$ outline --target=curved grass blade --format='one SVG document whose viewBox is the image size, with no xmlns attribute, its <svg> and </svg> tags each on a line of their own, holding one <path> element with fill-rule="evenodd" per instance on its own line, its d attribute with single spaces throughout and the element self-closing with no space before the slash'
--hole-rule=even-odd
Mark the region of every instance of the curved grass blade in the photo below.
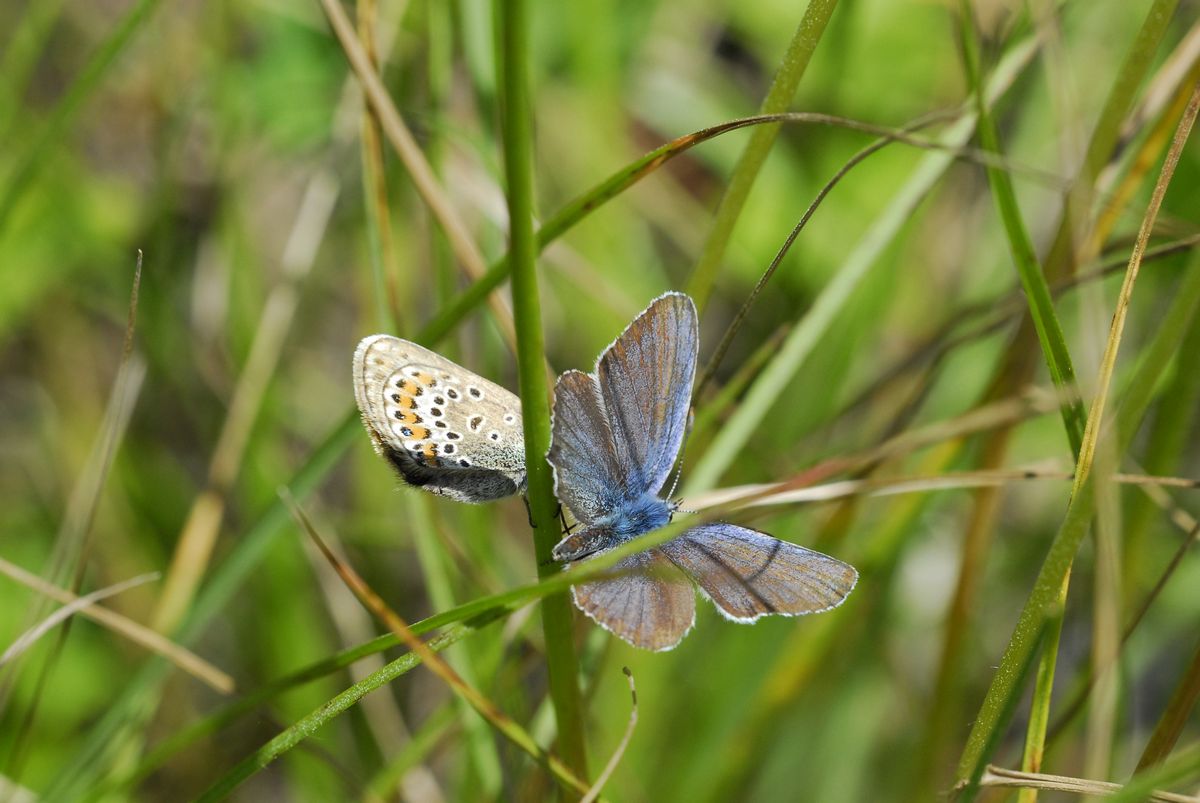
<svg viewBox="0 0 1200 803">
<path fill-rule="evenodd" d="M 755 130 L 745 148 L 723 193 L 701 254 L 687 283 L 687 291 L 702 313 L 733 231 L 751 189 L 779 131 L 779 125 L 770 125 Z M 837 0 L 810 0 L 760 109 L 764 114 L 783 112 L 790 104 L 804 73 L 837 5 Z"/>
<path fill-rule="evenodd" d="M 1117 304 L 1101 364 L 1096 397 L 1089 414 L 1070 502 L 1064 522 L 1054 539 L 1001 660 L 968 738 L 958 768 L 959 777 L 966 782 L 965 800 L 973 799 L 991 747 L 1008 718 L 1005 702 L 1015 695 L 1019 679 L 1016 667 L 1026 664 L 1035 651 L 1037 641 L 1055 601 L 1094 511 L 1094 491 L 1090 470 L 1101 428 L 1107 398 L 1132 290 L 1149 235 L 1183 147 L 1200 107 L 1200 85 L 1197 85 L 1163 165 L 1131 256 Z M 1125 415 L 1140 419 L 1152 391 L 1147 388 L 1135 402 L 1126 404 Z M 1132 428 L 1117 427 L 1118 454 L 1123 453 Z"/>
<path fill-rule="evenodd" d="M 566 789 L 587 792 L 588 786 L 561 761 L 541 748 L 528 732 L 505 714 L 489 699 L 472 686 L 468 685 L 452 667 L 415 634 L 407 623 L 386 605 L 350 566 L 333 554 L 302 511 L 297 507 L 292 510 L 301 525 L 348 587 L 365 607 L 407 645 L 430 669 L 513 744 L 547 767 Z M 206 793 L 204 800 L 218 799 Z M 219 782 L 214 791 L 224 783 Z"/>
<path fill-rule="evenodd" d="M 383 667 L 349 688 L 295 723 L 237 764 L 198 799 L 203 801 L 220 800 L 247 779 L 317 732 L 321 727 L 346 710 L 367 694 L 378 689 L 422 663 L 420 657 L 410 652 Z M 474 631 L 476 626 L 462 626 L 451 630 L 429 641 L 426 646 L 430 651 L 440 651 Z"/>
<path fill-rule="evenodd" d="M 1075 374 L 1063 330 L 1055 312 L 1049 286 L 1039 263 L 1031 237 L 1023 222 L 1011 179 L 1007 172 L 989 165 L 986 170 L 998 211 L 1003 222 L 1010 249 L 1051 378 L 1062 399 L 1062 417 L 1073 455 L 1079 456 L 1085 423 L 1083 406 L 1074 390 Z M 960 0 L 961 42 L 963 46 L 965 66 L 975 102 L 978 136 L 983 148 L 998 155 L 1002 153 L 997 126 L 984 99 L 984 82 L 973 21 L 973 13 L 969 0 Z"/>
<path fill-rule="evenodd" d="M 848 257 L 840 270 L 821 292 L 805 315 L 788 336 L 776 357 L 753 385 L 738 410 L 729 420 L 691 472 L 683 492 L 685 496 L 714 486 L 775 403 L 870 268 L 907 222 L 916 208 L 953 162 L 950 152 L 935 152 L 925 156 L 910 178 Z M 989 103 L 1004 92 L 1032 57 L 1035 49 L 1033 41 L 1026 41 L 1012 50 L 993 75 L 989 88 Z M 969 112 L 943 135 L 939 142 L 950 151 L 961 148 L 974 130 L 975 116 Z"/>
</svg>

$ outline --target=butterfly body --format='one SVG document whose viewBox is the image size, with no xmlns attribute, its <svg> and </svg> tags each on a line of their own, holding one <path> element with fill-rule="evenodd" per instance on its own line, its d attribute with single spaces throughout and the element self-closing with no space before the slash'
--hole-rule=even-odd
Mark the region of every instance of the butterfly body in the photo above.
<svg viewBox="0 0 1200 803">
<path fill-rule="evenodd" d="M 375 335 L 362 339 L 354 355 L 354 383 L 359 410 L 376 451 L 389 462 L 406 483 L 462 502 L 484 502 L 523 492 L 525 485 L 525 466 L 520 401 L 514 394 L 417 344 L 388 335 Z"/>
<path fill-rule="evenodd" d="M 696 307 L 685 294 L 669 293 L 656 299 L 601 355 L 593 372 L 566 371 L 556 384 L 551 448 L 547 456 L 554 473 L 556 495 L 582 526 L 555 546 L 552 557 L 563 562 L 583 560 L 668 524 L 676 508 L 659 496 L 680 451 L 688 418 L 698 347 Z M 675 647 L 695 622 L 695 583 L 727 619 L 749 623 L 766 614 L 800 615 L 839 606 L 856 583 L 857 571 L 841 561 L 747 528 L 715 521 L 692 527 L 673 540 L 621 560 L 611 574 L 572 586 L 574 603 L 597 623 L 635 646 L 658 651 Z"/>
<path fill-rule="evenodd" d="M 554 549 L 551 557 L 562 562 L 578 560 L 590 554 L 615 547 L 669 523 L 674 512 L 674 506 L 653 494 L 646 494 L 635 502 L 619 509 L 609 518 L 585 527 L 563 539 Z"/>
</svg>

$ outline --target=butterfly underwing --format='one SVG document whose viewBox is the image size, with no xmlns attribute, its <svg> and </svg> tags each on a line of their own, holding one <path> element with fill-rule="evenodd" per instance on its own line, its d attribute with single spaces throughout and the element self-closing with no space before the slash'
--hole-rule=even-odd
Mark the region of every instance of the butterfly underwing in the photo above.
<svg viewBox="0 0 1200 803">
<path fill-rule="evenodd" d="M 385 458 L 408 484 L 463 502 L 480 503 L 524 492 L 526 478 L 520 401 L 514 394 L 422 346 L 384 333 L 362 339 L 352 361 L 357 405 L 376 451 Z"/>
</svg>

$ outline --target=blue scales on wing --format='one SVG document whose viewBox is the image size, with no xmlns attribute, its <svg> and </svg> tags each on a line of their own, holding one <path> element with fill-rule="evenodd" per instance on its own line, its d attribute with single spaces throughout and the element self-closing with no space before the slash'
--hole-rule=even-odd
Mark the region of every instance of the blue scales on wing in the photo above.
<svg viewBox="0 0 1200 803">
<path fill-rule="evenodd" d="M 713 522 L 691 528 L 658 549 L 694 580 L 725 616 L 738 622 L 751 622 L 766 614 L 800 615 L 828 610 L 840 604 L 857 583 L 858 573 L 853 567 L 831 557 L 750 529 L 727 523 Z"/>
<path fill-rule="evenodd" d="M 685 436 L 698 351 L 698 326 L 695 305 L 689 297 L 680 293 L 667 293 L 655 300 L 603 353 L 597 365 L 596 376 L 612 431 L 618 460 L 631 474 L 629 485 L 639 496 L 646 492 L 657 494 L 662 488 L 676 460 Z"/>
</svg>

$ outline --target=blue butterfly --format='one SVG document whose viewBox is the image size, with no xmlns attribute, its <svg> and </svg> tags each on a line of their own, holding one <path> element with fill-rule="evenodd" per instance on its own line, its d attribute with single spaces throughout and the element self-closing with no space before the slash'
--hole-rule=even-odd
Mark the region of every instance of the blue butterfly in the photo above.
<svg viewBox="0 0 1200 803">
<path fill-rule="evenodd" d="M 569 370 L 558 379 L 555 392 L 551 444 L 547 457 L 554 473 L 556 495 L 582 526 L 555 545 L 553 559 L 566 563 L 588 558 L 667 524 L 677 507 L 660 496 L 681 448 L 687 425 L 698 350 L 697 312 L 691 299 L 682 293 L 668 293 L 654 300 L 601 355 L 592 374 Z M 700 524 L 666 543 L 623 559 L 610 575 L 573 586 L 574 603 L 597 623 L 634 646 L 657 651 L 674 648 L 695 623 L 695 583 L 726 618 L 748 624 L 767 614 L 797 615 L 825 611 L 842 603 L 857 582 L 856 569 L 836 559 L 740 526 L 719 522 Z"/>
</svg>

